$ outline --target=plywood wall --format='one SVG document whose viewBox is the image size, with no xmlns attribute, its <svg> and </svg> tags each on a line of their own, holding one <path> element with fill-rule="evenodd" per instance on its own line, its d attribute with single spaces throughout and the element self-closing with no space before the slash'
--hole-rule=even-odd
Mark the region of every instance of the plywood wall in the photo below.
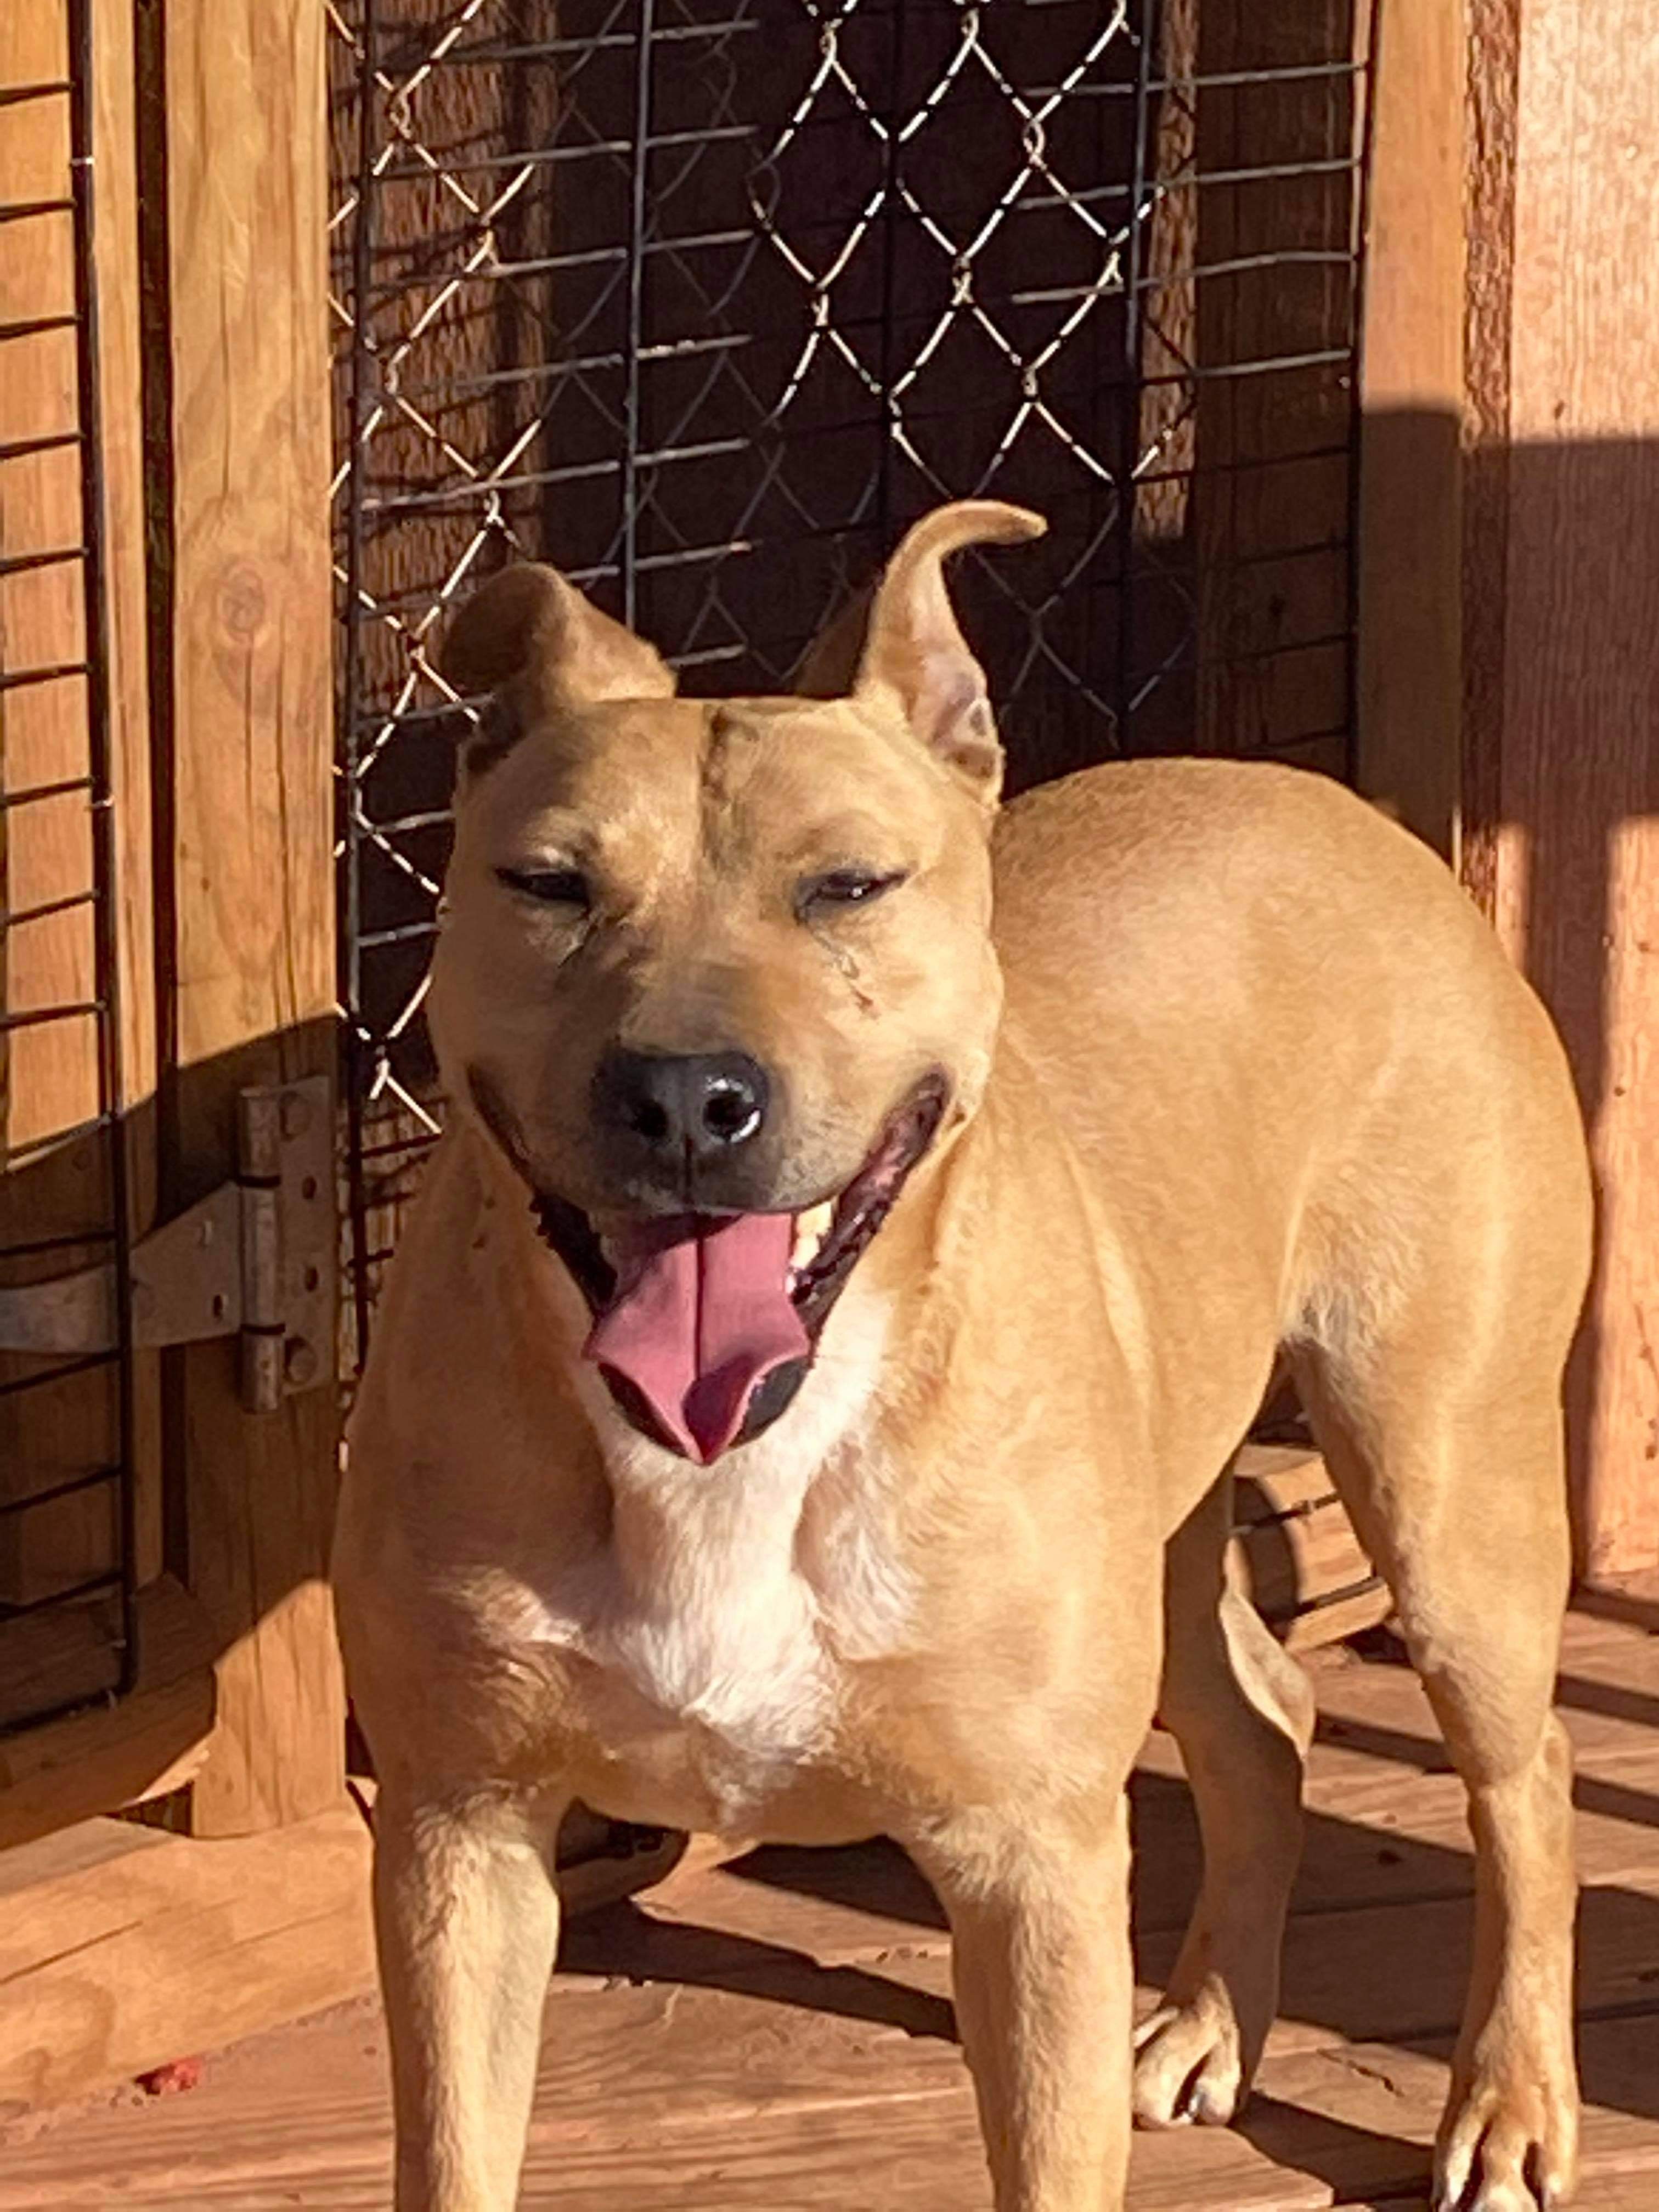
<svg viewBox="0 0 1659 2212">
<path fill-rule="evenodd" d="M 1597 1578 L 1659 1567 L 1659 18 L 1645 0 L 1473 0 L 1470 21 L 1468 387 L 1465 617 L 1472 664 L 1464 783 L 1466 871 L 1563 1030 L 1590 1129 L 1601 1200 L 1599 1263 L 1570 1390 L 1583 1568 Z"/>
</svg>

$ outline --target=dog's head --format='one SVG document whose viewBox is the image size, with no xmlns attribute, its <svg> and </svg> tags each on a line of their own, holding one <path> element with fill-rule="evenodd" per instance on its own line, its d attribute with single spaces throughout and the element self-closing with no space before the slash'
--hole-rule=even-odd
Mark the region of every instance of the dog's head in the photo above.
<svg viewBox="0 0 1659 2212">
<path fill-rule="evenodd" d="M 701 1462 L 760 1431 L 793 1397 L 826 1316 L 910 1174 L 977 1107 L 990 1064 L 1001 990 L 990 937 L 989 839 L 1002 763 L 983 676 L 957 627 L 942 579 L 943 560 L 965 544 L 1036 536 L 1039 518 L 992 501 L 939 509 L 913 529 L 876 586 L 813 649 L 796 696 L 683 701 L 658 653 L 546 567 L 514 567 L 487 583 L 456 618 L 442 656 L 447 681 L 489 703 L 461 760 L 455 846 L 430 996 L 433 1030 L 450 1098 L 479 1121 L 530 1189 L 546 1236 L 586 1297 L 595 1322 L 587 1348 L 635 1425 Z"/>
</svg>

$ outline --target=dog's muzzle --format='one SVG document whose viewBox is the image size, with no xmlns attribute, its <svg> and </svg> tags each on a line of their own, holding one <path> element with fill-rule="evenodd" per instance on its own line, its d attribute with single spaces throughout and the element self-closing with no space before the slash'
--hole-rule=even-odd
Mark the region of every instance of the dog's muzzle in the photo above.
<svg viewBox="0 0 1659 2212">
<path fill-rule="evenodd" d="M 789 1407 L 810 1370 L 823 1328 L 854 1271 L 938 1133 L 950 1099 L 943 1073 L 930 1072 L 890 1115 L 859 1173 L 837 1194 L 799 1212 L 692 1212 L 635 1218 L 602 1238 L 586 1213 L 538 1182 L 497 1091 L 479 1071 L 470 1071 L 470 1086 L 481 1117 L 529 1188 L 540 1232 L 584 1293 L 594 1322 L 585 1348 L 626 1419 L 643 1435 L 699 1465 L 759 1436 Z M 719 1096 L 702 1068 L 623 1073 L 633 1110 L 653 1100 L 667 1120 L 702 1112 Z"/>
</svg>

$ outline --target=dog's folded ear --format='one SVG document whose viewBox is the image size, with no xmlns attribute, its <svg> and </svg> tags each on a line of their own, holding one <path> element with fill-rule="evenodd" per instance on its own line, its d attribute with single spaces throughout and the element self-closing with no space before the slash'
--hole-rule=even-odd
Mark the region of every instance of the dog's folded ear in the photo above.
<svg viewBox="0 0 1659 2212">
<path fill-rule="evenodd" d="M 463 698 L 492 694 L 495 708 L 483 741 L 488 752 L 497 756 L 538 720 L 607 701 L 667 697 L 675 692 L 675 678 L 653 647 L 595 606 L 557 570 L 542 564 L 521 564 L 504 569 L 484 584 L 460 609 L 444 640 L 437 664 L 444 678 Z"/>
<path fill-rule="evenodd" d="M 879 579 L 836 617 L 811 648 L 796 681 L 799 693 L 819 697 L 849 696 L 897 704 L 916 736 L 991 804 L 1001 787 L 1002 758 L 984 674 L 961 634 L 944 581 L 944 562 L 951 554 L 973 544 L 1025 541 L 1042 535 L 1048 525 L 1030 510 L 993 501 L 966 501 L 939 507 L 911 527 Z"/>
</svg>

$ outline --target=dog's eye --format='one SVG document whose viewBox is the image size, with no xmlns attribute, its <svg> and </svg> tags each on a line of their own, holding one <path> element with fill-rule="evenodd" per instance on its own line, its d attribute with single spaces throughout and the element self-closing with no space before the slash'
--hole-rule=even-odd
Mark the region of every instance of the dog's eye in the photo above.
<svg viewBox="0 0 1659 2212">
<path fill-rule="evenodd" d="M 846 867 L 805 880 L 797 893 L 797 910 L 804 916 L 816 908 L 867 904 L 902 884 L 907 878 L 902 872 L 881 872 Z"/>
<path fill-rule="evenodd" d="M 540 903 L 574 906 L 586 909 L 591 902 L 589 886 L 584 876 L 575 869 L 522 870 L 502 867 L 496 869 L 497 879 L 508 888 Z"/>
</svg>

